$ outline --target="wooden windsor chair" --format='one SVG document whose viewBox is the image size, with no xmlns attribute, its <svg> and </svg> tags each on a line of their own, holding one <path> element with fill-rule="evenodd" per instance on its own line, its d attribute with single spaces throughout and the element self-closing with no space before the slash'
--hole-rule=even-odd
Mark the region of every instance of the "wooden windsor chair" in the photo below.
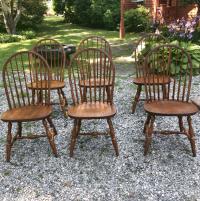
<svg viewBox="0 0 200 201">
<path fill-rule="evenodd" d="M 98 36 L 90 36 L 85 38 L 79 43 L 78 47 L 78 51 L 79 50 L 90 48 L 97 48 L 102 50 L 106 52 L 110 57 L 112 60 L 112 52 L 111 47 L 109 43 L 105 38 Z M 89 85 L 89 81 L 92 87 L 94 87 L 94 81 L 93 79 L 91 80 L 82 80 L 80 83 L 81 86 L 84 87 L 84 95 L 86 96 L 88 90 L 90 86 Z M 106 87 L 106 91 L 108 94 L 109 96 L 109 84 L 107 79 L 105 82 Z M 100 81 L 99 79 L 97 80 L 96 81 L 96 85 L 100 85 L 98 86 L 101 87 L 101 84 L 99 83 L 103 83 L 103 80 Z M 86 84 L 83 84 L 84 83 Z"/>
<path fill-rule="evenodd" d="M 142 74 L 143 69 L 142 68 L 144 60 L 145 57 L 152 48 L 166 43 L 167 41 L 167 39 L 161 35 L 159 34 L 149 33 L 151 34 L 146 34 L 146 35 L 140 38 L 136 45 L 136 47 L 133 53 L 133 56 L 135 60 L 135 70 L 136 75 L 134 79 L 133 78 L 133 83 L 137 86 L 136 95 L 135 93 L 134 99 L 132 103 L 132 113 L 134 113 L 136 109 L 137 103 L 139 102 L 142 89 L 142 88 L 144 85 L 144 78 Z M 159 83 L 157 83 L 163 85 L 162 80 L 158 79 Z"/>
<path fill-rule="evenodd" d="M 20 52 L 13 55 L 8 59 L 4 65 L 3 70 L 3 81 L 6 95 L 8 103 L 9 109 L 1 115 L 1 120 L 8 123 L 8 128 L 6 150 L 6 161 L 10 162 L 11 153 L 11 149 L 15 141 L 19 139 L 33 139 L 41 137 L 47 137 L 49 141 L 52 150 L 55 156 L 57 156 L 56 146 L 54 142 L 54 136 L 57 134 L 56 129 L 51 119 L 52 108 L 50 105 L 50 70 L 48 65 L 44 58 L 38 54 L 34 52 L 23 51 L 25 52 Z M 22 122 L 40 121 L 41 120 L 45 128 L 46 134 L 44 135 L 40 135 L 22 136 Z M 34 95 L 28 87 L 28 82 L 32 87 L 35 83 L 34 80 L 37 80 L 36 84 L 37 88 L 39 84 L 44 86 L 43 90 L 41 87 Z M 18 129 L 16 135 L 12 136 L 12 127 L 13 123 L 17 123 Z"/>
<path fill-rule="evenodd" d="M 100 49 L 104 51 L 112 58 L 112 51 L 111 47 L 109 43 L 105 38 L 98 36 L 90 36 L 85 38 L 79 43 L 79 44 L 77 49 L 80 50 L 88 48 L 96 48 Z"/>
<path fill-rule="evenodd" d="M 56 90 L 58 94 L 60 107 L 66 117 L 67 113 L 67 108 L 68 104 L 67 99 L 63 90 L 65 86 L 64 77 L 65 70 L 66 60 L 65 52 L 63 47 L 60 43 L 53 39 L 40 39 L 42 40 L 38 41 L 36 45 L 34 46 L 33 51 L 36 52 L 42 56 L 47 62 L 50 67 L 51 71 L 50 91 L 51 90 Z M 39 88 L 36 87 L 36 82 L 34 82 L 32 86 L 28 83 L 28 87 L 33 90 L 34 94 L 36 90 L 40 90 L 40 86 L 38 85 Z"/>
<path fill-rule="evenodd" d="M 110 134 L 115 151 L 117 156 L 119 155 L 118 147 L 111 118 L 116 114 L 116 109 L 113 102 L 113 97 L 115 74 L 115 68 L 112 60 L 107 53 L 100 49 L 94 48 L 89 48 L 80 50 L 76 53 L 72 59 L 71 64 L 69 68 L 69 80 L 73 102 L 73 106 L 68 109 L 68 116 L 74 119 L 74 126 L 72 131 L 70 147 L 70 156 L 73 157 L 73 153 L 75 145 L 78 135 L 98 135 L 103 134 L 95 132 L 93 133 L 80 133 L 80 129 L 82 120 L 95 119 L 106 119 L 109 126 L 109 133 L 105 134 Z M 86 95 L 85 91 L 86 85 L 88 89 L 88 93 Z M 107 86 L 109 86 L 109 93 L 106 93 Z M 88 82 L 84 81 L 88 79 Z"/>
<path fill-rule="evenodd" d="M 197 113 L 198 109 L 196 105 L 189 101 L 190 93 L 191 89 L 192 71 L 192 64 L 190 56 L 185 50 L 175 45 L 163 45 L 155 48 L 150 52 L 146 55 L 143 74 L 145 78 L 145 86 L 146 98 L 147 100 L 144 105 L 144 108 L 147 113 L 147 118 L 144 127 L 145 138 L 144 155 L 146 155 L 149 149 L 152 139 L 153 133 L 159 133 L 167 135 L 170 134 L 183 134 L 187 136 L 191 144 L 193 156 L 196 156 L 196 152 L 194 135 L 191 116 Z M 177 116 L 179 124 L 180 131 L 171 131 L 167 130 L 163 131 L 154 131 L 154 123 L 156 116 Z M 163 80 L 167 78 L 172 81 L 166 83 L 166 92 L 163 91 L 161 85 L 158 84 L 158 76 L 154 76 L 154 73 L 158 74 L 160 79 Z M 183 117 L 186 117 L 188 123 L 189 129 L 187 130 L 184 126 L 183 121 Z"/>
</svg>

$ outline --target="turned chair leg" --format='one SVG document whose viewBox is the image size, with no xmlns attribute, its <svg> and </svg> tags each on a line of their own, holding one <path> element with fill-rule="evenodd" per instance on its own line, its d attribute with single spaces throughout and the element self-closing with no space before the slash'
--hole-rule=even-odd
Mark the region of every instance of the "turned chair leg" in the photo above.
<svg viewBox="0 0 200 201">
<path fill-rule="evenodd" d="M 140 96 L 142 88 L 142 86 L 140 85 L 137 86 L 137 91 L 134 98 L 132 105 L 132 113 L 134 113 L 136 108 L 136 106 L 139 101 Z"/>
<path fill-rule="evenodd" d="M 183 121 L 183 117 L 182 116 L 178 116 L 179 124 L 180 132 L 183 132 L 184 130 Z"/>
<path fill-rule="evenodd" d="M 60 105 L 61 110 L 62 110 L 65 117 L 67 117 L 66 105 L 68 104 L 67 101 L 66 96 L 65 98 L 64 92 L 60 89 L 57 90 L 58 93 Z"/>
<path fill-rule="evenodd" d="M 17 134 L 20 138 L 22 135 L 22 123 L 20 122 L 18 122 Z"/>
<path fill-rule="evenodd" d="M 53 129 L 54 135 L 57 135 L 57 131 L 53 123 L 51 118 L 49 117 L 48 116 L 47 120 L 51 128 Z"/>
<path fill-rule="evenodd" d="M 79 119 L 80 120 L 75 119 L 74 122 L 74 126 L 72 130 L 71 138 L 70 147 L 70 157 L 73 157 L 74 153 L 74 150 L 77 138 L 80 131 L 81 124 L 81 120 Z"/>
<path fill-rule="evenodd" d="M 147 130 L 148 129 L 151 118 L 150 114 L 147 114 L 147 118 L 144 125 L 143 133 L 146 134 Z"/>
<path fill-rule="evenodd" d="M 150 125 L 148 128 L 148 129 L 145 136 L 144 152 L 144 156 L 146 156 L 148 152 L 149 148 L 150 144 L 151 145 L 153 130 L 154 128 L 155 116 L 151 116 Z"/>
<path fill-rule="evenodd" d="M 12 143 L 12 132 L 11 134 L 12 128 L 12 123 L 10 122 L 9 121 L 8 126 L 7 140 L 6 147 L 6 161 L 9 162 L 10 162 L 11 153 Z"/>
<path fill-rule="evenodd" d="M 109 117 L 107 120 L 109 127 L 111 137 L 113 146 L 115 150 L 116 154 L 116 156 L 119 156 L 119 153 L 117 141 L 115 135 L 114 129 L 113 126 L 112 121 Z"/>
<path fill-rule="evenodd" d="M 194 157 L 196 157 L 196 148 L 195 141 L 195 137 L 192 125 L 192 121 L 191 116 L 188 116 L 187 119 L 189 127 L 188 134 L 188 138 L 190 142 L 192 150 L 193 156 Z"/>
<path fill-rule="evenodd" d="M 108 85 L 106 88 L 107 98 L 108 96 L 108 101 L 111 102 L 111 94 L 110 87 Z"/>
<path fill-rule="evenodd" d="M 55 156 L 56 158 L 58 156 L 56 146 L 54 140 L 54 133 L 52 132 L 50 132 L 49 127 L 47 123 L 48 121 L 45 119 L 42 120 L 45 130 L 46 130 L 47 137 L 49 141 L 49 143 L 53 153 Z"/>
<path fill-rule="evenodd" d="M 68 106 L 68 102 L 64 92 L 63 89 L 60 89 L 60 91 L 64 101 L 64 104 L 67 108 Z"/>
</svg>

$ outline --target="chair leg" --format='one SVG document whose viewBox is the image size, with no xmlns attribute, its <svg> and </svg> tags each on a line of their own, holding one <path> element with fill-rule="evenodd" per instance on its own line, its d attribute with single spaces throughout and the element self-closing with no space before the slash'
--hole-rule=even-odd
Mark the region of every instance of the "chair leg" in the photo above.
<svg viewBox="0 0 200 201">
<path fill-rule="evenodd" d="M 189 127 L 188 134 L 188 138 L 190 142 L 192 150 L 193 156 L 194 157 L 196 157 L 196 148 L 195 141 L 195 137 L 192 125 L 192 121 L 191 116 L 188 116 L 187 119 Z"/>
<path fill-rule="evenodd" d="M 58 156 L 56 146 L 54 140 L 54 133 L 50 132 L 49 127 L 47 123 L 47 121 L 48 120 L 44 119 L 42 121 L 46 131 L 47 137 L 49 141 L 49 143 L 51 147 L 52 151 L 56 158 Z"/>
<path fill-rule="evenodd" d="M 54 135 L 57 135 L 57 131 L 54 124 L 53 123 L 51 118 L 49 117 L 48 116 L 47 120 L 51 128 L 53 129 Z"/>
<path fill-rule="evenodd" d="M 144 125 L 143 133 L 146 134 L 147 129 L 149 126 L 149 125 L 151 118 L 150 114 L 147 114 L 147 118 Z"/>
<path fill-rule="evenodd" d="M 78 135 L 80 130 L 81 124 L 81 120 L 79 120 L 75 119 L 74 121 L 74 125 L 71 136 L 70 149 L 70 157 L 73 157 L 74 153 L 73 154 L 74 150 L 74 149 Z"/>
<path fill-rule="evenodd" d="M 146 156 L 148 152 L 150 144 L 151 144 L 153 131 L 154 127 L 155 116 L 151 116 L 150 119 L 151 117 L 150 122 L 150 126 L 149 126 L 147 131 L 146 134 L 145 138 L 144 151 L 144 156 Z"/>
<path fill-rule="evenodd" d="M 67 108 L 68 106 L 68 102 L 63 90 L 61 88 L 60 91 L 62 95 L 64 102 L 64 104 Z"/>
<path fill-rule="evenodd" d="M 136 106 L 139 101 L 140 96 L 142 88 L 142 86 L 140 85 L 137 86 L 137 91 L 134 98 L 132 105 L 132 113 L 134 113 L 136 108 Z"/>
<path fill-rule="evenodd" d="M 63 97 L 61 89 L 58 89 L 57 91 L 58 93 L 60 105 L 61 110 L 62 110 L 65 117 L 67 117 L 67 115 L 65 107 L 66 102 L 64 97 Z"/>
<path fill-rule="evenodd" d="M 107 120 L 109 127 L 111 137 L 113 146 L 115 150 L 116 154 L 116 156 L 119 156 L 119 153 L 117 141 L 116 139 L 114 130 L 111 118 L 108 118 Z"/>
<path fill-rule="evenodd" d="M 20 138 L 22 135 L 22 123 L 20 122 L 18 122 L 17 134 Z"/>
<path fill-rule="evenodd" d="M 11 134 L 12 128 L 12 123 L 10 122 L 9 121 L 8 126 L 7 140 L 6 147 L 6 161 L 9 162 L 10 162 L 11 153 L 12 143 L 12 132 Z"/>
<path fill-rule="evenodd" d="M 183 121 L 183 117 L 182 116 L 178 116 L 179 122 L 180 133 L 181 132 L 185 131 L 184 130 Z"/>
<path fill-rule="evenodd" d="M 106 88 L 107 97 L 109 102 L 111 102 L 111 96 L 110 87 L 108 85 Z"/>
</svg>

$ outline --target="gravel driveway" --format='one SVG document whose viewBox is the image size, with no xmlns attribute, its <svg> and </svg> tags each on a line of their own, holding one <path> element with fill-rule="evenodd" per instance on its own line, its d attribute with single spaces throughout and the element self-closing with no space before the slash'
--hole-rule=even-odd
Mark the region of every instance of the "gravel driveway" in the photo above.
<svg viewBox="0 0 200 201">
<path fill-rule="evenodd" d="M 200 201 L 200 151 L 197 152 L 197 157 L 193 159 L 190 145 L 188 139 L 183 136 L 166 136 L 156 135 L 153 139 L 152 145 L 149 153 L 145 158 L 143 155 L 144 136 L 142 132 L 144 121 L 146 117 L 143 107 L 143 102 L 139 103 L 135 114 L 131 114 L 131 102 L 135 89 L 131 82 L 131 77 L 127 75 L 121 75 L 116 78 L 115 102 L 118 112 L 114 120 L 115 129 L 120 151 L 120 156 L 116 159 L 110 138 L 105 136 L 99 137 L 91 137 L 81 136 L 76 145 L 74 158 L 70 158 L 68 149 L 73 120 L 63 118 L 58 106 L 54 106 L 53 120 L 58 131 L 58 135 L 56 141 L 59 157 L 55 159 L 51 153 L 47 139 L 39 139 L 31 141 L 18 141 L 13 145 L 11 163 L 5 163 L 5 137 L 7 125 L 0 121 L 0 200 L 10 201 L 15 200 L 42 201 L 46 200 L 51 201 L 69 200 L 92 201 L 152 201 Z M 156 123 L 156 128 L 173 128 L 178 126 L 178 120 L 175 118 L 157 118 Z M 107 128 L 106 122 L 102 121 L 88 121 L 83 123 L 83 129 L 95 130 L 103 130 Z M 200 113 L 192 118 L 196 136 L 197 150 L 199 150 L 200 144 Z M 41 123 L 23 124 L 24 132 L 28 134 L 32 132 L 43 132 L 43 128 Z M 192 96 L 200 95 L 200 77 L 193 78 L 193 87 Z M 2 86 L 0 89 L 0 113 L 6 109 L 7 104 Z M 69 88 L 64 91 L 69 94 Z"/>
</svg>

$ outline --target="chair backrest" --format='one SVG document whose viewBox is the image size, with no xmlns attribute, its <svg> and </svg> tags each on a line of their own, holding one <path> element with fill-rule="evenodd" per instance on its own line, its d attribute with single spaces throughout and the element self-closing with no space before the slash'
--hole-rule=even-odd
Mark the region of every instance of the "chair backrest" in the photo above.
<svg viewBox="0 0 200 201">
<path fill-rule="evenodd" d="M 104 51 L 100 49 L 94 48 L 83 49 L 78 51 L 74 56 L 71 61 L 70 67 L 68 68 L 69 72 L 69 79 L 71 90 L 72 95 L 73 103 L 76 104 L 84 102 L 98 102 L 96 101 L 104 102 L 108 102 L 113 103 L 113 96 L 115 76 L 115 67 L 110 56 Z"/>
<path fill-rule="evenodd" d="M 87 48 L 98 48 L 104 50 L 112 59 L 112 52 L 111 47 L 109 43 L 105 38 L 98 36 L 90 36 L 85 38 L 79 43 L 78 47 L 78 51 L 79 50 Z"/>
<path fill-rule="evenodd" d="M 145 89 L 148 101 L 161 100 L 167 99 L 166 100 L 184 101 L 188 103 L 191 89 L 192 73 L 192 63 L 190 55 L 183 49 L 178 46 L 169 44 L 167 45 L 162 45 L 157 47 L 153 49 L 146 55 L 144 65 L 143 75 L 145 78 Z M 157 84 L 159 83 L 166 83 L 163 85 Z"/>
<path fill-rule="evenodd" d="M 157 46 L 162 45 L 167 43 L 167 39 L 163 36 L 159 34 L 151 33 L 149 33 L 140 38 L 136 45 L 135 49 L 134 50 L 133 55 L 135 62 L 136 77 L 141 77 L 141 72 L 142 74 L 141 67 L 145 57 L 151 49 L 152 49 Z"/>
<path fill-rule="evenodd" d="M 33 104 L 33 96 L 32 91 L 28 88 L 28 84 L 29 85 L 33 86 L 35 80 L 37 80 L 36 85 L 43 85 L 45 89 L 37 90 L 35 97 L 35 104 L 50 105 L 50 70 L 48 65 L 45 59 L 38 54 L 34 52 L 28 51 L 24 51 L 15 54 L 10 57 L 5 63 L 3 67 L 3 82 L 8 103 L 10 109 L 15 108 L 21 107 Z M 44 83 L 45 80 L 45 85 Z"/>
<path fill-rule="evenodd" d="M 62 45 L 57 41 L 53 39 L 49 39 L 45 38 L 46 39 L 42 39 L 36 43 L 37 44 L 33 47 L 33 51 L 37 52 L 39 54 L 44 57 L 48 64 L 51 69 L 52 75 L 52 80 L 64 81 L 64 73 L 66 62 L 66 57 L 64 49 Z"/>
</svg>

